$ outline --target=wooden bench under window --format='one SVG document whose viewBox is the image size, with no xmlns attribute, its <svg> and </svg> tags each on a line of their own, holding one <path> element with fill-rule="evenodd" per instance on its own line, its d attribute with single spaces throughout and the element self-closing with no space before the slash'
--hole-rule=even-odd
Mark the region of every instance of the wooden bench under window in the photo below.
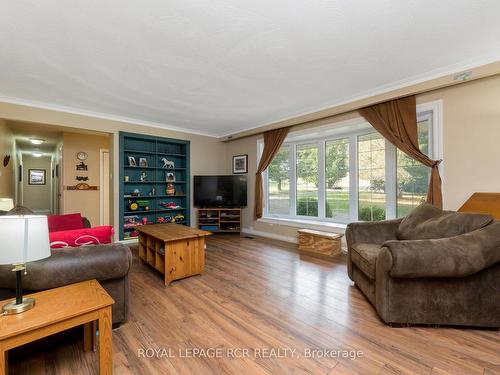
<svg viewBox="0 0 500 375">
<path fill-rule="evenodd" d="M 341 242 L 342 234 L 332 233 L 322 231 L 307 229 L 298 229 L 299 241 L 299 250 L 314 253 L 330 256 L 340 254 L 341 250 Z"/>
</svg>

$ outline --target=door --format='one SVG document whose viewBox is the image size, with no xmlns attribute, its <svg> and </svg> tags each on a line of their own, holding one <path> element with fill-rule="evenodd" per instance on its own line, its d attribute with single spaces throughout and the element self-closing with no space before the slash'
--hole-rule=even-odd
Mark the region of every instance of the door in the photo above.
<svg viewBox="0 0 500 375">
<path fill-rule="evenodd" d="M 100 225 L 109 225 L 110 221 L 110 181 L 110 167 L 109 150 L 105 149 L 101 149 L 100 152 Z"/>
</svg>

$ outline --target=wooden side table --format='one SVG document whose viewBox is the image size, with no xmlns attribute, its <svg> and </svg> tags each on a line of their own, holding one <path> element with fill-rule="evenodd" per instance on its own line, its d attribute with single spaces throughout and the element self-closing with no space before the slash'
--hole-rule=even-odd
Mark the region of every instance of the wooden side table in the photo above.
<svg viewBox="0 0 500 375">
<path fill-rule="evenodd" d="M 91 280 L 28 295 L 36 299 L 35 308 L 20 314 L 14 315 L 0 316 L 0 375 L 8 374 L 8 350 L 42 338 L 84 324 L 84 350 L 91 350 L 94 346 L 95 335 L 94 328 L 97 321 L 99 329 L 99 367 L 101 375 L 112 375 L 112 308 L 113 300 L 96 280 Z M 0 305 L 5 304 L 9 301 L 0 301 Z"/>
</svg>

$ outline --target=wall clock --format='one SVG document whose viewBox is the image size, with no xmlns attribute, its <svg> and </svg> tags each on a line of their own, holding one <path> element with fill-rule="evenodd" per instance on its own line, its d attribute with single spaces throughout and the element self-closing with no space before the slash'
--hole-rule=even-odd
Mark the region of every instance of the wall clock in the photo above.
<svg viewBox="0 0 500 375">
<path fill-rule="evenodd" d="M 87 153 L 82 151 L 83 152 L 78 152 L 77 155 L 76 154 L 78 160 L 83 161 L 87 159 L 88 158 L 88 154 Z"/>
</svg>

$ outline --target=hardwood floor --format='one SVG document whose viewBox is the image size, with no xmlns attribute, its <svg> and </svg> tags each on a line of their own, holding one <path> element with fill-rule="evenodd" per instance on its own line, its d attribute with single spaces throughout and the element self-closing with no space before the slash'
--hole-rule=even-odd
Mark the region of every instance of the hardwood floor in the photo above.
<svg viewBox="0 0 500 375">
<path fill-rule="evenodd" d="M 339 257 L 330 262 L 288 251 L 292 245 L 261 239 L 251 239 L 220 235 L 207 238 L 206 267 L 205 274 L 174 282 L 168 287 L 164 287 L 161 275 L 139 262 L 136 255 L 131 273 L 130 320 L 113 332 L 115 374 L 333 374 L 500 374 L 500 332 L 492 330 L 414 327 L 410 328 L 389 328 L 379 320 L 373 308 L 346 276 L 345 258 Z M 78 331 L 52 337 L 39 343 L 16 350 L 10 356 L 11 374 L 97 374 L 97 354 L 82 352 L 82 337 Z M 341 358 L 319 356 L 312 358 L 307 356 L 309 349 L 340 351 Z M 143 358 L 141 349 L 159 350 L 154 358 Z M 182 358 L 195 349 L 206 349 L 193 358 Z M 344 357 L 360 351 L 358 358 Z M 230 349 L 241 349 L 231 355 Z M 210 353 L 216 358 L 207 358 Z"/>
</svg>

